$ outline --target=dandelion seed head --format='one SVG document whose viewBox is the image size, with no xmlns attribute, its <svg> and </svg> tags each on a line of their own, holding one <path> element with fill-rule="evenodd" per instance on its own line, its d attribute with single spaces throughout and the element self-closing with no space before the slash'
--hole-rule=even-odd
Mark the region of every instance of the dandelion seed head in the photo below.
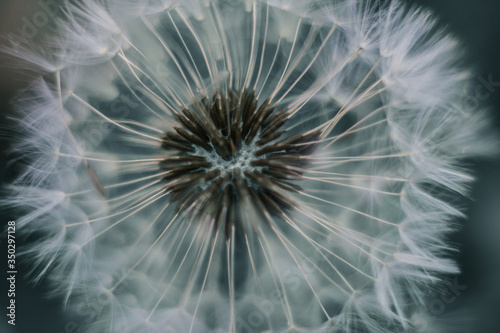
<svg viewBox="0 0 500 333">
<path fill-rule="evenodd" d="M 7 52 L 21 58 L 41 75 L 17 102 L 21 114 L 11 151 L 25 164 L 3 204 L 20 209 L 19 231 L 38 235 L 40 239 L 25 250 L 35 280 L 47 278 L 72 309 L 98 300 L 104 309 L 86 331 L 93 332 L 353 332 L 419 331 L 428 289 L 439 285 L 442 276 L 458 272 L 449 255 L 454 249 L 444 240 L 462 213 L 450 198 L 456 194 L 466 195 L 472 177 L 462 165 L 462 158 L 490 153 L 492 147 L 482 135 L 488 132 L 488 119 L 462 101 L 469 88 L 470 72 L 462 69 L 458 45 L 427 11 L 395 1 L 382 4 L 370 1 L 221 0 L 89 1 L 75 5 L 67 4 L 51 35 L 38 46 L 15 43 Z"/>
</svg>

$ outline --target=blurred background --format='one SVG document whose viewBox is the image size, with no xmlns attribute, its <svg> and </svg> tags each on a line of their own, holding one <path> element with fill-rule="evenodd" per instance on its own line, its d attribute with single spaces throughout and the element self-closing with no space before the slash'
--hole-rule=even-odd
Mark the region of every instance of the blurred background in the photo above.
<svg viewBox="0 0 500 333">
<path fill-rule="evenodd" d="M 477 178 L 469 198 L 462 199 L 462 205 L 467 208 L 468 218 L 462 222 L 463 228 L 452 236 L 451 241 L 461 249 L 457 256 L 462 272 L 458 277 L 450 277 L 443 290 L 435 290 L 435 300 L 430 302 L 427 311 L 431 317 L 444 321 L 452 321 L 444 333 L 464 332 L 477 333 L 500 333 L 500 159 L 498 155 L 488 160 L 467 160 Z M 475 98 L 482 106 L 490 109 L 494 129 L 500 134 L 500 0 L 405 0 L 411 3 L 420 4 L 432 9 L 462 42 L 468 53 L 467 62 L 476 68 L 477 74 L 475 83 L 482 93 L 489 91 L 488 95 Z M 70 318 L 66 315 L 60 299 L 48 299 L 48 287 L 42 284 L 34 286 L 22 277 L 30 269 L 18 262 L 16 301 L 16 327 L 9 326 L 3 309 L 0 315 L 0 333 L 78 333 L 80 317 Z M 57 0 L 0 0 L 0 35 L 15 38 L 24 34 L 35 40 L 42 36 L 46 27 L 53 21 L 52 13 L 57 10 Z M 15 174 L 15 165 L 10 165 L 5 150 L 9 144 L 9 116 L 14 112 L 10 103 L 13 97 L 27 85 L 31 74 L 18 68 L 9 57 L 0 54 L 0 182 L 5 185 Z M 0 308 L 5 309 L 7 305 L 6 260 L 7 249 L 5 232 L 0 234 Z M 12 217 L 8 211 L 1 215 L 0 232 L 4 231 L 3 227 Z M 3 36 L 0 40 L 0 47 L 6 45 L 6 40 Z M 17 239 L 17 246 L 22 245 L 23 239 Z"/>
</svg>

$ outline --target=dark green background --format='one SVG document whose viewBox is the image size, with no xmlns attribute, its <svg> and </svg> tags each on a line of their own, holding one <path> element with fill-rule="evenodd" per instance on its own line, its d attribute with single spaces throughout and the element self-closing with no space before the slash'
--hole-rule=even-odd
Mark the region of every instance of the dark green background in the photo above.
<svg viewBox="0 0 500 333">
<path fill-rule="evenodd" d="M 463 273 L 458 277 L 457 283 L 467 287 L 454 301 L 446 305 L 444 316 L 464 312 L 474 312 L 479 319 L 465 332 L 476 333 L 500 333 L 500 158 L 495 157 L 487 161 L 472 160 L 468 161 L 475 172 L 477 179 L 470 197 L 463 200 L 463 205 L 468 207 L 468 219 L 463 222 L 463 228 L 453 236 L 452 241 L 460 246 L 461 252 L 457 257 Z M 468 52 L 469 62 L 475 66 L 480 77 L 487 78 L 491 75 L 494 82 L 500 82 L 500 0 L 407 0 L 406 2 L 421 4 L 433 9 L 450 28 L 462 41 Z M 32 286 L 18 274 L 16 299 L 17 307 L 16 331 L 6 324 L 5 310 L 0 310 L 0 332 L 5 333 L 17 332 L 22 333 L 72 333 L 79 332 L 76 324 L 72 324 L 71 318 L 66 318 L 60 300 L 50 300 L 46 298 L 47 289 L 45 285 Z M 2 125 L 8 124 L 6 116 L 11 110 L 9 102 L 18 90 L 24 86 L 27 78 L 23 73 L 8 67 L 12 65 L 8 58 L 0 57 L 0 121 Z M 35 0 L 2 0 L 0 4 L 0 34 L 17 31 L 22 25 L 22 16 L 27 17 L 39 8 Z M 5 309 L 7 288 L 5 277 L 6 251 L 4 238 L 0 238 L 0 308 Z M 484 107 L 490 107 L 495 129 L 500 135 L 500 87 L 484 102 Z M 6 168 L 7 156 L 3 153 L 9 142 L 5 137 L 5 130 L 1 130 L 0 141 L 0 181 L 5 182 L 14 175 L 14 170 Z M 0 221 L 0 226 L 9 221 L 9 212 L 4 212 Z M 444 333 L 460 332 L 454 328 L 449 328 Z M 18 272 L 28 271 L 26 266 L 20 266 Z M 438 290 L 436 294 L 437 299 L 446 291 Z M 469 318 L 464 315 L 462 319 Z"/>
</svg>

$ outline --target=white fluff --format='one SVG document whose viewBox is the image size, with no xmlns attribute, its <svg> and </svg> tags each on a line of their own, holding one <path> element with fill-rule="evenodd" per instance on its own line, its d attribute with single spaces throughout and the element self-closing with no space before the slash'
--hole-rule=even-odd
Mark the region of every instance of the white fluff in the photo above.
<svg viewBox="0 0 500 333">
<path fill-rule="evenodd" d="M 108 299 L 88 332 L 399 332 L 417 330 L 415 322 L 424 309 L 427 290 L 439 284 L 441 276 L 459 271 L 450 257 L 454 249 L 444 241 L 462 211 L 448 198 L 456 194 L 466 195 L 472 177 L 462 163 L 463 158 L 492 151 L 485 116 L 459 103 L 469 84 L 469 72 L 461 69 L 459 43 L 436 25 L 431 13 L 393 0 L 387 4 L 357 0 L 313 1 L 278 0 L 90 1 L 66 6 L 51 40 L 39 46 L 15 44 L 9 51 L 42 74 L 17 103 L 22 115 L 17 124 L 12 153 L 27 164 L 1 204 L 20 209 L 19 232 L 39 234 L 40 240 L 23 251 L 33 265 L 35 280 L 48 276 L 55 290 L 77 309 L 105 294 Z M 210 216 L 193 222 L 187 213 L 198 207 L 186 207 L 186 213 L 176 214 L 163 190 L 158 162 L 169 154 L 159 147 L 163 133 L 177 125 L 174 114 L 197 99 L 212 96 L 216 91 L 254 89 L 261 102 L 271 97 L 277 108 L 294 112 L 284 128 L 291 134 L 322 126 L 322 145 L 313 155 L 299 192 L 293 195 L 299 203 L 286 219 L 269 223 L 260 217 L 257 206 L 249 200 L 240 201 L 248 226 L 258 221 L 259 228 L 248 229 L 247 237 L 232 236 L 232 253 L 224 236 L 212 234 Z"/>
</svg>

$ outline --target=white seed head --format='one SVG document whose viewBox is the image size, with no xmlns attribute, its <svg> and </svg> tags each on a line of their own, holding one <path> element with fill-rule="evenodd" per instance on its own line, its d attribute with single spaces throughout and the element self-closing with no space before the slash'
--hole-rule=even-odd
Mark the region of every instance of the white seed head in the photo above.
<svg viewBox="0 0 500 333">
<path fill-rule="evenodd" d="M 435 331 L 432 321 L 422 322 L 428 290 L 437 285 L 443 275 L 459 271 L 449 256 L 453 249 L 445 240 L 461 211 L 448 198 L 455 193 L 465 195 L 472 177 L 461 165 L 462 158 L 491 152 L 486 117 L 463 102 L 469 90 L 469 71 L 463 71 L 456 41 L 438 28 L 431 13 L 394 0 L 387 3 L 360 0 L 308 1 L 283 0 L 93 1 L 66 5 L 52 37 L 38 46 L 15 43 L 9 51 L 40 72 L 40 77 L 17 103 L 21 113 L 11 151 L 26 164 L 3 203 L 23 210 L 19 232 L 39 234 L 40 240 L 24 250 L 35 270 L 35 279 L 46 277 L 53 282 L 54 294 L 61 293 L 75 309 L 97 301 L 104 309 L 86 332 L 337 332 Z"/>
</svg>

